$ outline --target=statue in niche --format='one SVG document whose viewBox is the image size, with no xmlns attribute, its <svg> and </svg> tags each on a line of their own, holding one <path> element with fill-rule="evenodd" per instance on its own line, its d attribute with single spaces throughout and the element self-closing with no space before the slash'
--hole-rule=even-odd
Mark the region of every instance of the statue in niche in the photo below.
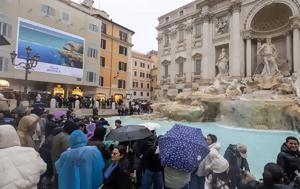
<svg viewBox="0 0 300 189">
<path fill-rule="evenodd" d="M 228 76 L 229 72 L 229 68 L 228 61 L 229 63 L 229 58 L 225 50 L 225 48 L 222 48 L 221 53 L 219 55 L 216 65 L 218 69 L 218 75 L 224 76 Z"/>
<path fill-rule="evenodd" d="M 217 20 L 216 27 L 216 33 L 219 34 L 223 34 L 228 32 L 228 20 L 225 18 L 220 18 Z"/>
<path fill-rule="evenodd" d="M 266 38 L 266 43 L 263 44 L 258 50 L 257 54 L 262 57 L 264 67 L 262 72 L 261 75 L 266 76 L 264 75 L 269 75 L 271 76 L 281 72 L 278 70 L 277 55 L 277 50 L 274 44 L 271 43 L 271 39 L 269 37 L 267 40 Z"/>
</svg>

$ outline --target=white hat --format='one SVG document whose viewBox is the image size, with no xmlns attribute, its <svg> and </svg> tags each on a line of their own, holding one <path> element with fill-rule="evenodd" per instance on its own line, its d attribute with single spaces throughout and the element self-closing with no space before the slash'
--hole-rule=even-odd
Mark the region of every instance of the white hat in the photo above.
<svg viewBox="0 0 300 189">
<path fill-rule="evenodd" d="M 229 167 L 229 163 L 228 162 L 223 156 L 219 155 L 218 157 L 214 159 L 212 163 L 211 168 L 214 173 L 222 173 L 226 171 Z"/>
<path fill-rule="evenodd" d="M 209 162 L 206 166 L 205 164 L 205 168 L 214 172 L 215 173 L 221 173 L 227 170 L 229 166 L 228 162 L 223 156 L 219 154 L 217 150 L 213 149 L 210 149 L 210 153 L 208 155 L 208 162 Z"/>
<path fill-rule="evenodd" d="M 237 144 L 237 149 L 239 152 L 242 158 L 247 158 L 247 146 L 243 144 Z"/>
</svg>

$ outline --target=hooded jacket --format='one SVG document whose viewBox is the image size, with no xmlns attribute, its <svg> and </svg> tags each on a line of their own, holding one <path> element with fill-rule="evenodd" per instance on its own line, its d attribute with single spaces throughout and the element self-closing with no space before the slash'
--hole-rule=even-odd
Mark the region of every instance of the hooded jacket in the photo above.
<svg viewBox="0 0 300 189">
<path fill-rule="evenodd" d="M 46 165 L 40 157 L 39 155 L 33 148 L 23 147 L 20 146 L 20 141 L 16 132 L 12 125 L 1 125 L 0 128 L 0 182 L 0 189 L 36 189 L 40 178 L 40 175 L 44 173 L 46 169 Z"/>
<path fill-rule="evenodd" d="M 98 189 L 103 181 L 103 170 L 105 165 L 102 156 L 97 147 L 93 146 L 86 146 L 88 141 L 86 136 L 83 132 L 79 130 L 73 131 L 68 140 L 68 143 L 71 149 L 64 152 L 56 162 L 55 164 L 58 175 L 59 181 L 59 189 Z"/>
<path fill-rule="evenodd" d="M 231 181 L 232 185 L 231 183 L 230 189 L 235 189 L 241 182 L 241 170 L 245 170 L 250 172 L 249 165 L 246 158 L 242 158 L 240 167 L 239 168 L 238 158 L 241 158 L 240 155 L 239 151 L 237 149 L 237 145 L 230 144 L 226 150 L 224 156 L 225 160 L 226 158 L 229 164 L 229 177 Z"/>
<path fill-rule="evenodd" d="M 31 147 L 37 149 L 33 140 L 32 137 L 36 129 L 38 120 L 39 120 L 38 116 L 34 115 L 35 114 L 32 114 L 22 117 L 19 123 L 17 133 L 19 137 L 21 144 L 21 146 L 26 147 Z"/>
<path fill-rule="evenodd" d="M 205 176 L 207 176 L 211 170 L 207 169 L 206 165 L 211 163 L 211 162 L 210 154 L 207 155 L 200 163 L 197 170 L 196 175 L 200 177 Z M 221 148 L 221 145 L 217 142 L 215 143 L 213 143 L 210 145 L 209 146 L 210 151 L 217 152 L 218 154 Z"/>
<path fill-rule="evenodd" d="M 285 143 L 281 145 L 281 152 L 278 154 L 277 159 L 277 164 L 281 166 L 285 174 L 285 183 L 288 184 L 288 183 L 293 181 L 296 176 L 295 172 L 296 170 L 300 171 L 300 152 L 298 151 L 294 152 L 289 149 Z"/>
</svg>

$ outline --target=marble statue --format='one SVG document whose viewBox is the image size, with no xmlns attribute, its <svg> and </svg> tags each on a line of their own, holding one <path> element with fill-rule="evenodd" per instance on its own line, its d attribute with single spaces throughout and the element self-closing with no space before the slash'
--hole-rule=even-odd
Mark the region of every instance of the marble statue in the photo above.
<svg viewBox="0 0 300 189">
<path fill-rule="evenodd" d="M 264 66 L 263 70 L 261 74 L 262 75 L 275 75 L 275 74 L 280 72 L 278 68 L 277 61 L 277 50 L 274 44 L 271 43 L 271 39 L 269 38 L 268 38 L 266 43 L 265 43 L 260 47 L 259 48 L 257 54 L 262 57 L 263 62 Z"/>
<path fill-rule="evenodd" d="M 215 80 L 213 84 L 207 87 L 207 88 L 204 92 L 207 94 L 211 94 L 215 95 L 220 94 L 224 94 L 225 90 L 226 89 L 229 84 L 230 86 L 230 82 L 225 81 L 227 80 L 222 79 L 220 75 L 218 75 Z"/>
<path fill-rule="evenodd" d="M 295 72 L 292 76 L 293 85 L 294 91 L 297 97 L 300 98 L 300 74 L 299 72 Z"/>
<path fill-rule="evenodd" d="M 235 96 L 242 95 L 241 86 L 238 81 L 237 79 L 233 79 L 231 83 L 229 85 L 226 90 L 226 93 L 224 93 L 228 96 Z"/>
<path fill-rule="evenodd" d="M 222 48 L 221 53 L 219 55 L 216 65 L 218 69 L 218 75 L 225 76 L 227 76 L 229 73 L 229 68 L 228 63 L 229 61 L 227 53 L 226 54 L 225 48 Z"/>
</svg>

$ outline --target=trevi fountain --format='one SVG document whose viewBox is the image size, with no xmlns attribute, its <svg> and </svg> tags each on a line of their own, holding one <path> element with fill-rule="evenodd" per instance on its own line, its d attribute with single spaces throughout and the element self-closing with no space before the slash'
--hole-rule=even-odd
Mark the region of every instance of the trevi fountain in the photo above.
<svg viewBox="0 0 300 189">
<path fill-rule="evenodd" d="M 217 122 L 222 124 L 245 128 L 281 130 L 300 130 L 300 38 L 299 34 L 300 20 L 300 5 L 298 0 L 277 0 L 207 1 L 196 1 L 175 10 L 159 18 L 158 35 L 159 56 L 160 60 L 159 70 L 160 86 L 156 95 L 157 102 L 152 105 L 156 112 L 151 117 L 191 122 Z M 201 69 L 197 67 L 198 59 L 201 63 Z M 197 31 L 200 27 L 200 33 L 197 37 Z"/>
</svg>

